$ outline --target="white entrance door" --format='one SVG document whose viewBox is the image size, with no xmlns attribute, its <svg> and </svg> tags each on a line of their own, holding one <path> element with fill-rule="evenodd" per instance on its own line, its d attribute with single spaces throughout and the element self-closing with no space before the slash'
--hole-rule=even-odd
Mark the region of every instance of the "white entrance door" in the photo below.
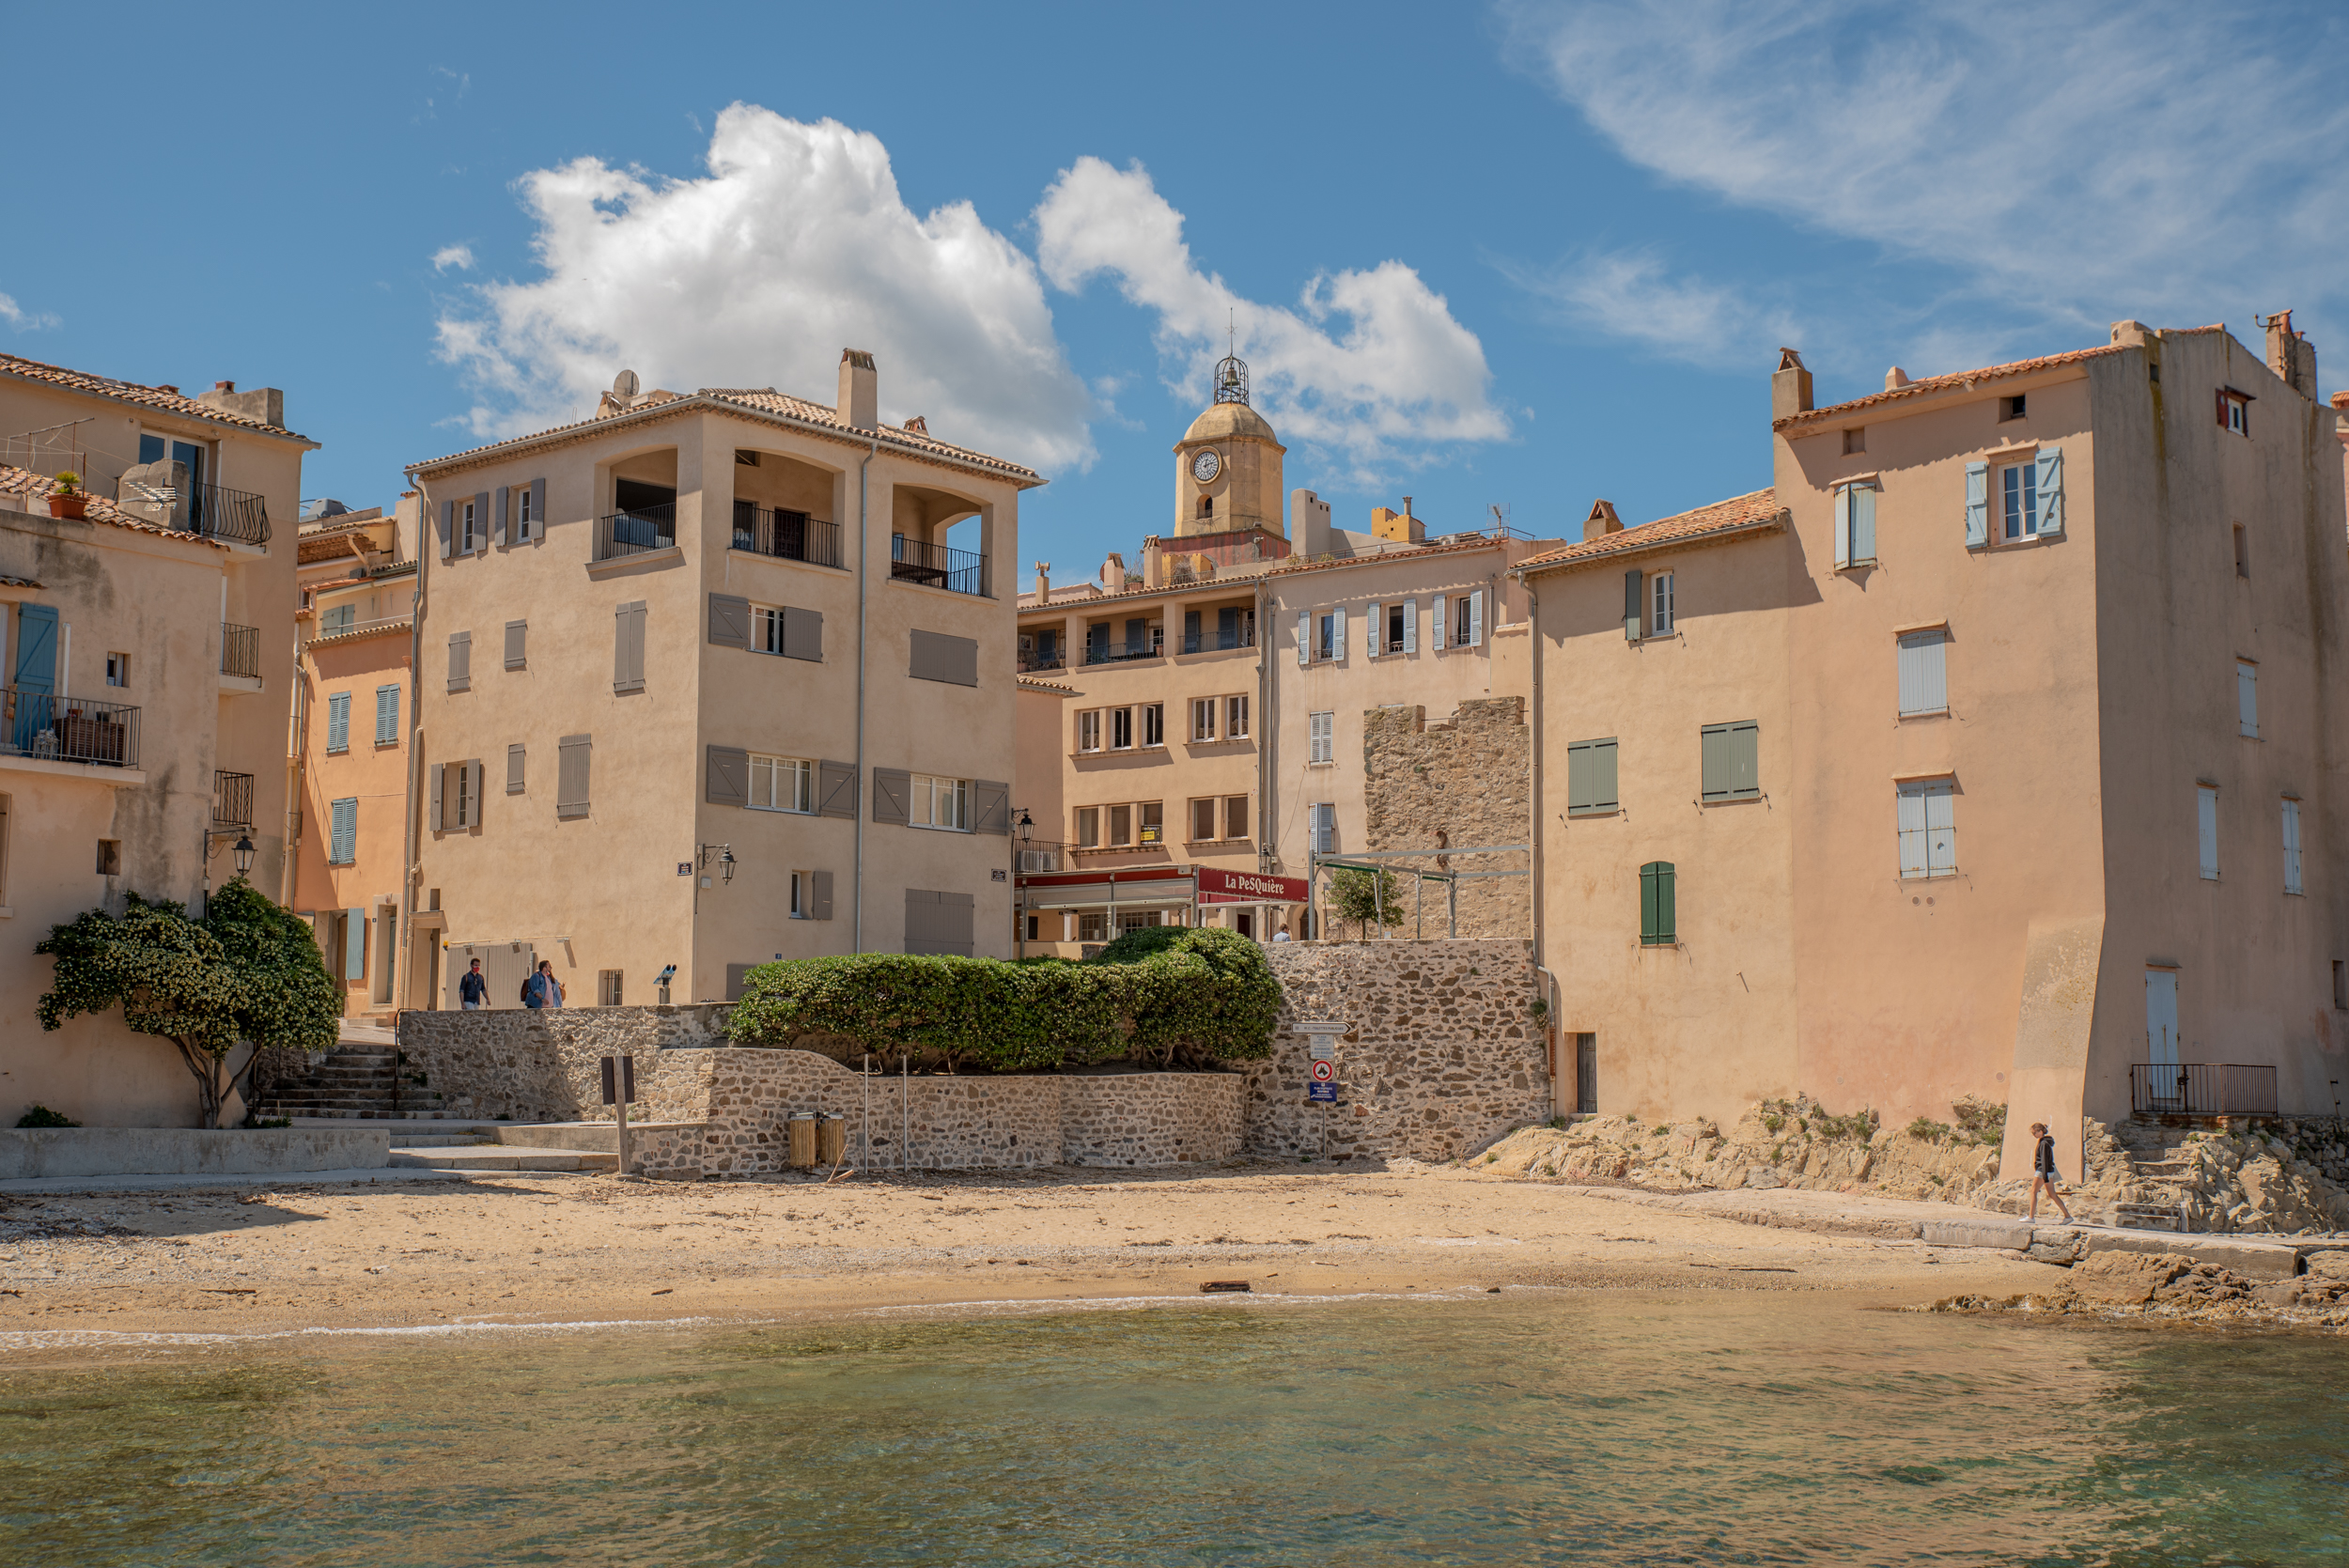
<svg viewBox="0 0 2349 1568">
<path fill-rule="evenodd" d="M 2174 1069 L 2179 1062 L 2177 1048 L 2178 977 L 2175 970 L 2149 970 L 2146 974 L 2147 1031 L 2148 1062 L 2157 1066 Z"/>
</svg>

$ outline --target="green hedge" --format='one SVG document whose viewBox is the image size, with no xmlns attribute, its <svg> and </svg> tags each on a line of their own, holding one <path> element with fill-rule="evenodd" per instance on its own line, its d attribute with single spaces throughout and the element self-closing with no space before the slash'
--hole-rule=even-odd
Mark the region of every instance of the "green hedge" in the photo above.
<svg viewBox="0 0 2349 1568">
<path fill-rule="evenodd" d="M 1280 986 L 1257 943 L 1235 932 L 1160 925 L 1123 936 L 1092 959 L 1033 958 L 1015 962 L 949 956 L 878 955 L 777 962 L 752 969 L 728 1023 L 729 1037 L 738 1044 L 777 1046 L 809 1035 L 844 1037 L 887 1060 L 937 1054 L 950 1066 L 1012 1071 L 1134 1059 L 1168 1065 L 1268 1057 L 1282 998 Z"/>
</svg>

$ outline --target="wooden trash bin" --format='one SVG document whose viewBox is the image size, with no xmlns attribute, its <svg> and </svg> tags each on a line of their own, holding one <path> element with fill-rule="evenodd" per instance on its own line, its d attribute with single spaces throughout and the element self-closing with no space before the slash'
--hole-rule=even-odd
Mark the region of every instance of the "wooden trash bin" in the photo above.
<svg viewBox="0 0 2349 1568">
<path fill-rule="evenodd" d="M 817 1162 L 817 1136 L 816 1115 L 812 1112 L 799 1112 L 790 1114 L 786 1121 L 787 1140 L 786 1162 L 790 1167 L 802 1169 L 813 1167 Z"/>
<path fill-rule="evenodd" d="M 845 1150 L 845 1119 L 840 1115 L 819 1113 L 817 1121 L 816 1144 L 817 1163 L 823 1166 L 836 1167 L 843 1161 Z"/>
</svg>

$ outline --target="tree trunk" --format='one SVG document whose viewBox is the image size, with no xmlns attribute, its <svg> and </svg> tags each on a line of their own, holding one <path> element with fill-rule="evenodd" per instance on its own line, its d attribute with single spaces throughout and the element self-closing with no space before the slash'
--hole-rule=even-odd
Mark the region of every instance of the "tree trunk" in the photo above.
<svg viewBox="0 0 2349 1568">
<path fill-rule="evenodd" d="M 199 1088 L 202 1127 L 210 1129 L 218 1129 L 225 1088 L 218 1075 L 224 1061 L 208 1050 L 198 1049 L 182 1037 L 171 1037 Z"/>
</svg>

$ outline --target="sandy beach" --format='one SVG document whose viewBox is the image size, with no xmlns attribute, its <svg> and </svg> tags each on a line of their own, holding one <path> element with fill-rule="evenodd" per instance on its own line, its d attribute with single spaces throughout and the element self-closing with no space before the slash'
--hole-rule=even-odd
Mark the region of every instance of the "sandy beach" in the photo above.
<svg viewBox="0 0 2349 1568">
<path fill-rule="evenodd" d="M 1175 1172 L 919 1173 L 673 1185 L 605 1176 L 514 1176 L 462 1182 L 20 1196 L 0 1199 L 0 1343 L 13 1355 L 149 1334 L 268 1334 L 304 1329 L 823 1316 L 879 1309 L 966 1311 L 981 1303 L 1196 1296 L 1205 1281 L 1247 1280 L 1255 1295 L 1311 1296 L 1539 1286 L 1653 1291 L 1834 1291 L 1871 1305 L 1916 1306 L 1956 1294 L 1997 1296 L 2043 1286 L 2050 1270 L 2003 1252 L 1756 1225 L 1548 1182 L 1492 1180 L 1452 1167 L 1243 1164 Z"/>
</svg>

